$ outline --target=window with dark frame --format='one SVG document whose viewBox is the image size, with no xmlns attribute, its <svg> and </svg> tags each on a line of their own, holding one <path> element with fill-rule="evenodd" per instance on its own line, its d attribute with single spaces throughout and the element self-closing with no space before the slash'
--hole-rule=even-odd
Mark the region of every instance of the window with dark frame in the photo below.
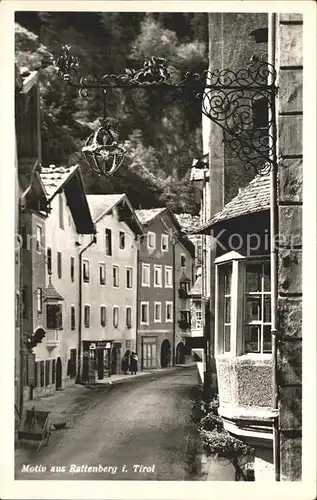
<svg viewBox="0 0 317 500">
<path fill-rule="evenodd" d="M 223 332 L 223 353 L 230 352 L 231 348 L 231 293 L 232 271 L 232 263 L 219 266 L 220 293 L 221 307 L 221 311 L 220 313 L 222 318 Z"/>
<path fill-rule="evenodd" d="M 62 254 L 61 252 L 57 252 L 57 274 L 59 279 L 63 278 L 62 277 Z"/>
<path fill-rule="evenodd" d="M 245 352 L 262 353 L 272 353 L 271 324 L 271 294 L 270 267 L 269 263 L 250 263 L 246 265 L 245 298 Z"/>
<path fill-rule="evenodd" d="M 119 267 L 115 265 L 113 265 L 113 287 L 119 287 Z"/>
<path fill-rule="evenodd" d="M 89 305 L 85 305 L 84 308 L 84 326 L 87 328 L 91 327 L 90 326 L 90 307 Z"/>
<path fill-rule="evenodd" d="M 133 285 L 132 286 L 133 269 L 131 268 L 126 268 L 126 288 L 131 289 Z"/>
<path fill-rule="evenodd" d="M 76 325 L 75 308 L 74 306 L 71 306 L 71 330 L 75 330 Z"/>
<path fill-rule="evenodd" d="M 141 303 L 141 323 L 148 324 L 149 320 L 149 304 L 147 303 Z"/>
<path fill-rule="evenodd" d="M 89 283 L 90 279 L 89 268 L 89 261 L 86 259 L 84 259 L 83 262 L 83 280 L 85 283 Z"/>
<path fill-rule="evenodd" d="M 70 273 L 71 281 L 74 282 L 75 278 L 75 261 L 74 257 L 71 256 L 70 259 Z"/>
<path fill-rule="evenodd" d="M 127 306 L 126 309 L 126 324 L 127 328 L 131 328 L 132 324 L 132 308 L 129 306 Z"/>
<path fill-rule="evenodd" d="M 100 309 L 100 325 L 101 327 L 105 327 L 106 325 L 106 308 L 105 306 L 101 306 Z"/>
<path fill-rule="evenodd" d="M 111 229 L 107 228 L 105 230 L 105 244 L 106 254 L 107 256 L 111 256 L 112 254 L 112 233 Z"/>
<path fill-rule="evenodd" d="M 119 248 L 121 249 L 125 249 L 125 232 L 121 231 L 119 231 Z"/>
<path fill-rule="evenodd" d="M 99 273 L 100 283 L 101 285 L 105 285 L 106 283 L 106 267 L 105 263 L 100 263 L 99 266 Z"/>
<path fill-rule="evenodd" d="M 47 270 L 48 274 L 52 274 L 52 249 L 48 247 L 47 250 Z"/>
<path fill-rule="evenodd" d="M 47 304 L 46 308 L 47 324 L 47 328 L 50 329 L 62 329 L 63 325 L 62 318 L 62 304 Z"/>
<path fill-rule="evenodd" d="M 181 255 L 181 267 L 185 267 L 186 265 L 186 257 L 185 255 Z"/>
<path fill-rule="evenodd" d="M 113 308 L 113 326 L 114 328 L 118 328 L 119 324 L 119 307 L 115 306 Z"/>
</svg>

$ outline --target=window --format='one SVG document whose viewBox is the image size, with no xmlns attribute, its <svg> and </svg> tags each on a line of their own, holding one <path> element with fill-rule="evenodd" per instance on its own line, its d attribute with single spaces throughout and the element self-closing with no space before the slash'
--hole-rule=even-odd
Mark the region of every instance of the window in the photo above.
<svg viewBox="0 0 317 500">
<path fill-rule="evenodd" d="M 45 386 L 48 386 L 50 383 L 50 360 L 46 360 L 45 363 Z"/>
<path fill-rule="evenodd" d="M 270 267 L 268 263 L 251 263 L 246 265 L 245 306 L 245 352 L 264 353 L 268 353 L 272 351 L 271 333 L 271 303 L 270 280 Z"/>
<path fill-rule="evenodd" d="M 85 328 L 89 328 L 90 326 L 90 307 L 89 305 L 85 305 L 84 308 L 84 324 Z"/>
<path fill-rule="evenodd" d="M 113 309 L 113 326 L 114 328 L 118 328 L 119 324 L 119 308 L 118 306 L 114 306 Z"/>
<path fill-rule="evenodd" d="M 169 238 L 167 234 L 162 234 L 161 237 L 161 250 L 167 252 L 169 247 Z"/>
<path fill-rule="evenodd" d="M 162 285 L 162 269 L 161 265 L 154 265 L 154 287 L 161 287 Z"/>
<path fill-rule="evenodd" d="M 71 306 L 71 330 L 75 330 L 76 323 L 75 318 L 75 307 L 73 306 Z"/>
<path fill-rule="evenodd" d="M 154 302 L 154 322 L 161 322 L 161 302 Z"/>
<path fill-rule="evenodd" d="M 100 309 L 100 325 L 101 327 L 105 327 L 106 325 L 106 308 L 105 306 L 101 306 Z"/>
<path fill-rule="evenodd" d="M 111 256 L 112 254 L 112 233 L 111 229 L 106 229 L 105 232 L 105 242 L 106 254 L 107 256 Z"/>
<path fill-rule="evenodd" d="M 70 257 L 70 273 L 71 281 L 74 282 L 75 276 L 75 261 L 74 257 Z"/>
<path fill-rule="evenodd" d="M 271 333 L 271 298 L 270 267 L 269 263 L 254 260 L 248 261 L 241 255 L 241 259 L 217 265 L 216 269 L 217 289 L 217 305 L 218 317 L 216 321 L 216 327 L 219 339 L 217 348 L 220 354 L 230 352 L 234 355 L 253 353 L 268 353 L 272 352 Z"/>
<path fill-rule="evenodd" d="M 62 319 L 62 305 L 60 304 L 47 304 L 46 308 L 47 324 L 47 328 L 50 329 L 62 329 L 63 325 Z"/>
<path fill-rule="evenodd" d="M 180 313 L 180 322 L 184 323 L 187 327 L 189 327 L 191 319 L 190 315 L 190 311 L 186 310 L 181 310 Z"/>
<path fill-rule="evenodd" d="M 171 302 L 166 302 L 165 305 L 165 321 L 168 322 L 172 322 L 173 320 L 173 313 L 172 309 L 173 303 Z"/>
<path fill-rule="evenodd" d="M 172 280 L 172 267 L 170 266 L 165 266 L 165 287 L 172 288 L 173 285 Z"/>
<path fill-rule="evenodd" d="M 202 306 L 201 302 L 195 302 L 194 305 L 195 320 L 194 327 L 197 329 L 202 329 L 203 325 L 202 320 Z"/>
<path fill-rule="evenodd" d="M 181 257 L 181 267 L 185 267 L 186 265 L 186 256 L 182 254 Z"/>
<path fill-rule="evenodd" d="M 42 313 L 42 308 L 43 296 L 42 289 L 38 287 L 37 290 L 37 295 L 36 293 L 37 299 L 37 311 L 39 314 Z"/>
<path fill-rule="evenodd" d="M 39 252 L 43 251 L 42 250 L 42 227 L 37 225 L 36 228 L 36 250 Z"/>
<path fill-rule="evenodd" d="M 52 249 L 48 247 L 47 250 L 47 270 L 48 274 L 52 274 Z"/>
<path fill-rule="evenodd" d="M 220 272 L 219 276 L 220 284 L 221 306 L 220 314 L 223 327 L 223 347 L 222 345 L 223 352 L 230 352 L 231 348 L 231 288 L 232 268 L 232 264 L 225 264 L 220 267 Z"/>
<path fill-rule="evenodd" d="M 89 270 L 89 262 L 86 258 L 84 261 L 83 259 L 83 280 L 86 284 L 87 283 L 90 281 Z"/>
<path fill-rule="evenodd" d="M 132 324 L 132 308 L 129 306 L 127 306 L 126 309 L 126 324 L 127 328 L 131 328 Z"/>
<path fill-rule="evenodd" d="M 121 249 L 125 249 L 125 232 L 121 231 L 119 231 L 119 248 Z"/>
<path fill-rule="evenodd" d="M 106 267 L 105 263 L 100 263 L 99 266 L 99 273 L 100 283 L 101 285 L 105 285 L 106 283 Z"/>
<path fill-rule="evenodd" d="M 142 286 L 150 286 L 150 264 L 148 264 L 142 263 L 142 282 L 141 280 Z"/>
<path fill-rule="evenodd" d="M 58 278 L 62 279 L 62 256 L 61 252 L 57 252 L 57 270 Z"/>
<path fill-rule="evenodd" d="M 61 194 L 59 194 L 59 227 L 62 229 L 64 229 L 64 223 L 63 202 L 63 195 Z"/>
<path fill-rule="evenodd" d="M 127 289 L 131 289 L 133 285 L 133 269 L 131 267 L 127 267 L 126 270 L 126 287 Z"/>
<path fill-rule="evenodd" d="M 152 232 L 148 232 L 147 235 L 147 245 L 148 249 L 155 249 L 156 247 L 156 234 Z"/>
<path fill-rule="evenodd" d="M 119 267 L 115 265 L 113 267 L 113 287 L 119 287 Z"/>
<path fill-rule="evenodd" d="M 149 303 L 147 302 L 141 302 L 141 313 L 140 320 L 141 324 L 149 324 Z"/>
</svg>

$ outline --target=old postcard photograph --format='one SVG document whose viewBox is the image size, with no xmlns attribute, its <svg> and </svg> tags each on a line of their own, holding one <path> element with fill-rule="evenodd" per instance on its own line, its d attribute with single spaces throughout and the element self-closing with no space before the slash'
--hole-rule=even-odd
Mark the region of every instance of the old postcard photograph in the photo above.
<svg viewBox="0 0 317 500">
<path fill-rule="evenodd" d="M 101 2 L 4 2 L 1 8 L 3 39 L 3 129 L 2 213 L 7 255 L 2 258 L 4 302 L 3 345 L 3 393 L 5 413 L 1 427 L 6 443 L 3 462 L 8 473 L 1 479 L 1 498 L 231 498 L 234 490 L 242 498 L 314 498 L 316 453 L 312 448 L 316 433 L 316 273 L 316 53 L 312 42 L 316 35 L 316 5 L 312 2 Z"/>
</svg>

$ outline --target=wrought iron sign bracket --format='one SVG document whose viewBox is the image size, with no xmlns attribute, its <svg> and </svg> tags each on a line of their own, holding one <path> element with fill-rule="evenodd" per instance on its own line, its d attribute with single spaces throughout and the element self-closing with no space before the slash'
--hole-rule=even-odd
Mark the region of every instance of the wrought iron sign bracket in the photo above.
<svg viewBox="0 0 317 500">
<path fill-rule="evenodd" d="M 175 94 L 189 103 L 200 102 L 202 107 L 202 113 L 223 129 L 225 142 L 229 145 L 233 158 L 239 158 L 246 170 L 252 168 L 258 173 L 266 173 L 276 163 L 275 154 L 276 131 L 275 114 L 275 101 L 277 92 L 275 67 L 267 62 L 265 57 L 253 57 L 248 66 L 235 72 L 230 69 L 206 71 L 200 74 L 188 72 L 182 81 L 175 83 L 170 81 L 170 76 L 165 59 L 153 57 L 143 63 L 143 67 L 139 70 L 127 69 L 121 74 L 106 74 L 99 78 L 89 75 L 78 77 L 79 65 L 78 59 L 70 53 L 71 46 L 64 45 L 61 54 L 54 63 L 59 74 L 68 85 L 77 89 L 81 97 L 87 97 L 90 89 L 102 89 L 104 97 L 106 91 L 113 88 L 132 89 L 140 88 L 147 89 L 159 88 Z M 123 161 L 122 149 L 117 140 L 112 142 L 111 148 L 120 156 L 120 165 Z M 100 146 L 97 135 L 93 135 L 86 147 L 94 148 Z M 111 128 L 110 136 L 118 138 L 115 131 Z M 99 137 L 103 131 L 109 132 L 107 128 L 102 130 L 98 129 Z M 114 166 L 110 169 L 113 173 L 118 167 Z M 97 166 L 96 172 L 100 173 Z"/>
</svg>

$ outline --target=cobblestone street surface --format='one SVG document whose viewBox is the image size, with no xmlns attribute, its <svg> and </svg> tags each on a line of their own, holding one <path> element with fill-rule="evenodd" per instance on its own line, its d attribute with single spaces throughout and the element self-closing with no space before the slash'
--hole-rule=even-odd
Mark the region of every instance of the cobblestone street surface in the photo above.
<svg viewBox="0 0 317 500">
<path fill-rule="evenodd" d="M 181 367 L 147 376 L 131 378 L 123 383 L 115 383 L 111 386 L 101 385 L 90 388 L 76 386 L 63 391 L 64 398 L 73 391 L 73 402 L 71 407 L 74 414 L 72 419 L 68 419 L 67 429 L 53 431 L 47 447 L 42 447 L 37 453 L 33 445 L 26 443 L 16 450 L 15 479 L 24 479 L 41 480 L 45 479 L 94 480 L 206 480 L 207 476 L 201 465 L 201 444 L 191 418 L 191 397 L 197 384 L 197 371 L 195 367 Z M 62 417 L 55 409 L 55 421 Z M 43 401 L 52 399 L 63 396 L 52 396 Z"/>
</svg>

